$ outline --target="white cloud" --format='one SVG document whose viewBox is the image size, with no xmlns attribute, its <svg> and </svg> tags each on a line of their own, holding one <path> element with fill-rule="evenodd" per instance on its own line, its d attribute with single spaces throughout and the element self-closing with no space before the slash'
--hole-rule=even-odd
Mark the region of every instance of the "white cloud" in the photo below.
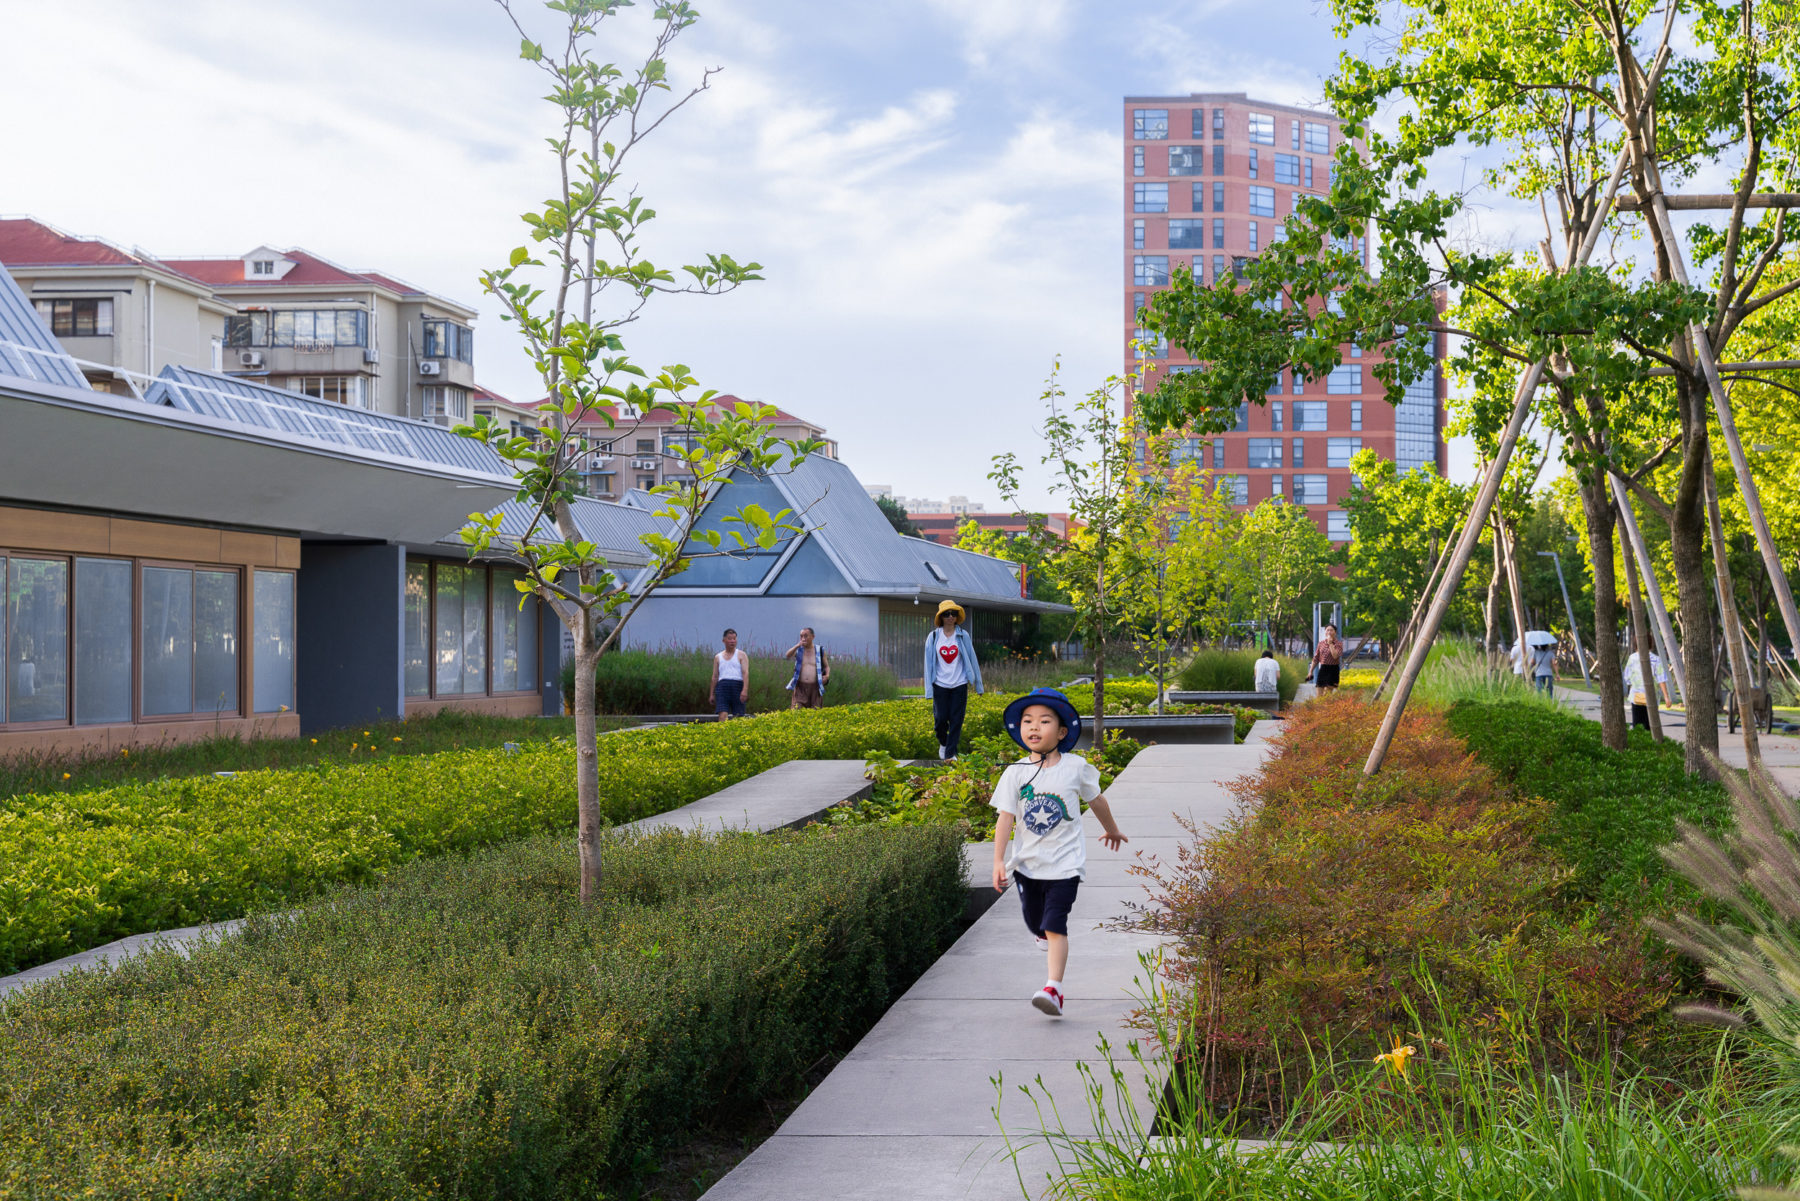
<svg viewBox="0 0 1800 1201">
<path fill-rule="evenodd" d="M 997 65 L 1012 66 L 1039 58 L 1065 36 L 1070 10 L 1066 0 L 926 0 L 926 6 L 961 32 L 962 53 L 967 63 L 978 69 Z"/>
</svg>

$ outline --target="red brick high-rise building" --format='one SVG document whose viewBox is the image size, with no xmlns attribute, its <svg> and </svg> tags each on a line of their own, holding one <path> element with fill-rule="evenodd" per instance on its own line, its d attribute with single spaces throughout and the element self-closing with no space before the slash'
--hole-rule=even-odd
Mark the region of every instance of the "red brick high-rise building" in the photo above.
<svg viewBox="0 0 1800 1201">
<path fill-rule="evenodd" d="M 1332 157 L 1344 140 L 1339 118 L 1312 110 L 1251 100 L 1243 93 L 1197 93 L 1184 96 L 1126 97 L 1124 101 L 1124 295 L 1121 346 L 1127 371 L 1149 356 L 1145 388 L 1153 388 L 1163 373 L 1203 369 L 1176 348 L 1160 347 L 1141 353 L 1132 344 L 1147 333 L 1137 326 L 1137 313 L 1182 265 L 1206 285 L 1228 277 L 1281 236 L 1302 195 L 1323 195 L 1329 188 Z M 1408 388 L 1400 406 L 1388 406 L 1373 373 L 1378 354 L 1346 346 L 1343 365 L 1325 379 L 1302 379 L 1285 370 L 1262 404 L 1244 404 L 1233 432 L 1178 441 L 1175 454 L 1232 479 L 1239 504 L 1254 505 L 1274 495 L 1305 505 L 1334 540 L 1350 538 L 1341 500 L 1351 486 L 1349 459 L 1358 449 L 1372 449 L 1407 471 L 1430 463 L 1444 472 L 1442 337 L 1436 347 L 1441 367 Z"/>
</svg>

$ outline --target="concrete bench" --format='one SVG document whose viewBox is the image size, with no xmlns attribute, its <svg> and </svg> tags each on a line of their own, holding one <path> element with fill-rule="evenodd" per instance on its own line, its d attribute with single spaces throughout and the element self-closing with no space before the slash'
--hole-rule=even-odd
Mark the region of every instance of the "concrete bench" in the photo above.
<svg viewBox="0 0 1800 1201">
<path fill-rule="evenodd" d="M 1170 690 L 1167 694 L 1167 702 L 1178 704 L 1222 704 L 1257 709 L 1274 715 L 1279 709 L 1279 694 L 1251 691 L 1206 691 Z"/>
<path fill-rule="evenodd" d="M 1119 715 L 1106 717 L 1104 724 L 1106 731 L 1118 731 L 1124 736 L 1140 741 L 1171 745 L 1232 745 L 1235 741 L 1235 717 L 1231 713 L 1212 714 Z M 1084 720 L 1084 731 L 1079 747 L 1084 749 L 1091 745 L 1091 721 Z"/>
</svg>

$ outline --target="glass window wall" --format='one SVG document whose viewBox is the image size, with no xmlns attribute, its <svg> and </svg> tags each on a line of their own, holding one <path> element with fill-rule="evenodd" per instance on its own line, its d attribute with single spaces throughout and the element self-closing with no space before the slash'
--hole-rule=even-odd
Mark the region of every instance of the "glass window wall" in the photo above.
<svg viewBox="0 0 1800 1201">
<path fill-rule="evenodd" d="M 296 671 L 296 609 L 295 576 L 292 572 L 259 570 L 254 573 L 254 648 L 253 653 L 254 711 L 258 713 L 278 712 L 284 707 L 291 710 L 295 707 Z"/>
</svg>

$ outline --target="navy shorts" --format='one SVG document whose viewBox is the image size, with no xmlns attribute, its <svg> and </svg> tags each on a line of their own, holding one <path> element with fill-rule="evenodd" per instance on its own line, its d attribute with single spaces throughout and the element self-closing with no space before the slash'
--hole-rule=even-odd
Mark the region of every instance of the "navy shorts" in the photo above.
<svg viewBox="0 0 1800 1201">
<path fill-rule="evenodd" d="M 1035 936 L 1041 937 L 1050 932 L 1066 937 L 1068 933 L 1068 917 L 1076 898 L 1080 880 L 1074 877 L 1064 879 L 1042 880 L 1033 879 L 1015 871 L 1012 876 L 1020 899 L 1024 922 Z"/>
<path fill-rule="evenodd" d="M 740 717 L 746 716 L 745 704 L 742 692 L 743 684 L 742 680 L 719 680 L 715 687 L 715 706 L 718 714 Z"/>
</svg>

